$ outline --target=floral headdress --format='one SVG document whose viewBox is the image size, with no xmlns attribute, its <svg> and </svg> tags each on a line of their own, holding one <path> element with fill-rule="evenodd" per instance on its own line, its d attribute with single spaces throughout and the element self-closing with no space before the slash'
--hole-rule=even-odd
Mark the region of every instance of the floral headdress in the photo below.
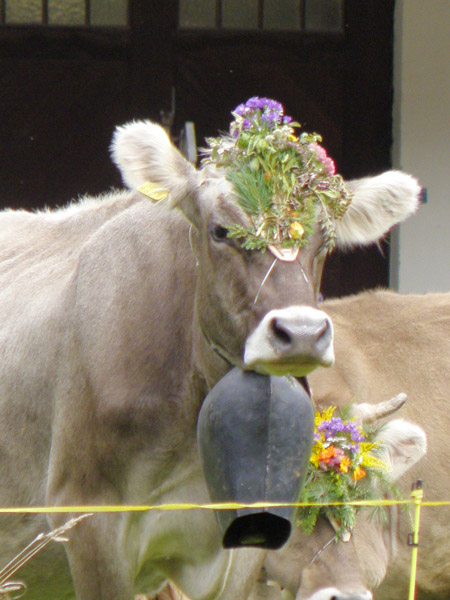
<svg viewBox="0 0 450 600">
<path fill-rule="evenodd" d="M 239 205 L 249 217 L 251 225 L 247 227 L 236 225 L 229 227 L 228 236 L 238 238 L 244 248 L 264 250 L 268 247 L 283 248 L 300 248 L 307 244 L 315 223 L 319 220 L 325 233 L 327 246 L 331 249 L 335 244 L 334 220 L 342 218 L 350 204 L 351 198 L 340 175 L 336 174 L 334 163 L 320 144 L 322 138 L 317 134 L 303 133 L 297 137 L 294 129 L 301 126 L 284 113 L 284 108 L 279 102 L 266 98 L 253 97 L 232 111 L 233 118 L 228 133 L 215 138 L 207 138 L 208 148 L 204 150 L 203 164 L 211 163 L 226 168 L 227 178 L 231 181 Z"/>
<path fill-rule="evenodd" d="M 316 412 L 314 441 L 310 463 L 300 501 L 306 503 L 343 503 L 358 500 L 373 499 L 376 492 L 373 481 L 377 480 L 380 491 L 392 491 L 397 494 L 394 486 L 386 477 L 387 465 L 375 455 L 380 442 L 371 441 L 373 434 L 367 432 L 353 419 L 346 419 L 334 415 L 336 408 L 332 406 L 322 412 Z M 308 506 L 300 507 L 298 513 L 300 524 L 306 533 L 311 533 L 320 515 L 326 516 L 336 530 L 337 536 L 342 536 L 354 528 L 356 513 L 355 506 L 339 505 L 337 506 Z"/>
</svg>

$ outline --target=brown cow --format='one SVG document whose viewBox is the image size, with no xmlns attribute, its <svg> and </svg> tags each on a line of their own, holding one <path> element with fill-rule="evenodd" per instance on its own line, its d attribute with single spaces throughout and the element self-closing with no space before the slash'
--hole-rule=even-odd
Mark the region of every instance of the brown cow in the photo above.
<svg viewBox="0 0 450 600">
<path fill-rule="evenodd" d="M 149 122 L 135 122 L 116 130 L 112 154 L 130 190 L 86 199 L 60 210 L 39 212 L 7 211 L 0 215 L 0 505 L 5 506 L 120 504 L 154 504 L 192 500 L 203 481 L 196 448 L 196 424 L 199 408 L 209 388 L 230 369 L 230 365 L 301 376 L 333 360 L 331 322 L 325 313 L 315 307 L 323 244 L 320 223 L 296 262 L 288 263 L 260 251 L 249 251 L 222 233 L 228 224 L 247 223 L 224 173 L 210 167 L 196 171 L 172 145 L 162 128 Z M 70 572 L 61 545 L 45 551 L 23 571 L 30 600 L 72 598 L 80 600 L 131 600 L 135 593 L 155 591 L 171 578 L 193 599 L 245 598 L 247 579 L 232 583 L 236 552 L 223 551 L 213 515 L 147 512 L 97 515 L 77 525 L 65 546 Z M 419 187 L 413 178 L 397 172 L 392 172 L 348 184 L 354 193 L 350 208 L 336 230 L 338 242 L 345 246 L 373 241 L 416 209 Z M 4 564 L 47 525 L 43 515 L 7 515 L 0 522 L 0 565 Z M 136 188 L 148 180 L 167 191 L 170 198 L 155 205 Z M 49 521 L 54 528 L 70 517 L 53 515 Z M 258 567 L 258 552 L 244 550 Z"/>
<path fill-rule="evenodd" d="M 408 497 L 412 482 L 423 478 L 426 500 L 448 500 L 450 492 L 447 455 L 450 418 L 448 410 L 450 350 L 450 294 L 403 295 L 378 291 L 326 302 L 322 306 L 334 322 L 336 363 L 332 369 L 315 371 L 309 377 L 315 400 L 321 410 L 331 405 L 340 406 L 356 402 L 355 411 L 363 420 L 374 416 L 374 406 L 379 413 L 378 402 L 404 390 L 409 396 L 400 413 L 420 426 L 398 419 L 389 420 L 380 435 L 387 447 L 393 470 L 392 475 Z M 253 600 L 371 600 L 373 591 L 375 600 L 396 600 L 408 597 L 411 549 L 407 544 L 407 535 L 413 529 L 408 514 L 393 507 L 388 512 L 388 523 L 383 526 L 364 509 L 359 512 L 350 542 L 329 543 L 336 535 L 328 520 L 321 520 L 310 537 L 297 527 L 288 543 L 280 550 L 267 553 L 264 570 L 249 597 Z M 450 531 L 449 508 L 422 508 L 417 586 L 417 600 L 448 600 L 450 587 Z M 425 440 L 423 429 L 426 433 L 428 449 L 425 455 Z M 386 402 L 381 402 L 381 409 L 386 410 Z"/>
<path fill-rule="evenodd" d="M 330 371 L 319 370 L 309 376 L 314 398 L 321 409 L 331 405 L 341 406 L 355 401 L 371 404 L 359 405 L 357 412 L 364 418 L 368 416 L 375 403 L 401 391 L 407 392 L 408 400 L 402 410 L 402 415 L 420 425 L 428 437 L 428 449 L 424 458 L 415 464 L 423 455 L 425 449 L 420 429 L 395 418 L 380 435 L 385 440 L 389 440 L 394 468 L 394 475 L 408 497 L 412 483 L 419 478 L 424 480 L 426 500 L 448 500 L 450 492 L 447 455 L 450 418 L 448 409 L 450 354 L 450 294 L 400 295 L 389 292 L 376 292 L 325 302 L 322 306 L 334 322 L 336 363 Z M 361 600 L 371 598 L 370 590 L 376 590 L 375 600 L 405 599 L 408 595 L 411 549 L 407 544 L 407 535 L 413 528 L 406 512 L 390 509 L 388 526 L 382 527 L 377 521 L 368 519 L 369 511 L 360 511 L 351 541 L 329 545 L 314 562 L 308 564 L 317 551 L 335 534 L 328 522 L 322 520 L 311 537 L 305 536 L 300 529 L 296 529 L 289 542 L 279 551 L 269 553 L 266 562 L 267 575 L 289 589 L 297 600 Z M 422 508 L 417 590 L 417 599 L 448 600 L 450 589 L 450 531 L 449 508 Z M 392 436 L 392 426 L 404 428 L 403 442 Z"/>
<path fill-rule="evenodd" d="M 307 535 L 299 528 L 295 529 L 286 545 L 281 550 L 267 553 L 262 570 L 247 600 L 372 600 L 371 589 L 377 587 L 385 575 L 386 567 L 393 551 L 393 545 L 384 537 L 390 533 L 370 512 L 362 510 L 357 517 L 357 524 L 349 541 L 336 543 L 336 533 L 333 525 L 326 519 L 319 519 L 312 535 Z M 390 476 L 395 480 L 422 458 L 426 451 L 426 437 L 424 431 L 417 425 L 403 419 L 392 419 L 383 427 L 380 439 L 379 454 L 390 467 Z M 188 600 L 174 586 L 170 586 L 151 600 Z M 363 411 L 368 417 L 367 406 L 375 407 L 378 412 L 387 404 L 390 413 L 392 404 L 397 405 L 402 394 L 388 402 L 377 405 L 362 405 Z M 242 571 L 233 576 L 243 578 L 247 577 L 246 557 L 242 557 Z M 395 508 L 389 518 L 397 517 Z M 391 522 L 391 528 L 396 524 L 396 520 Z"/>
</svg>

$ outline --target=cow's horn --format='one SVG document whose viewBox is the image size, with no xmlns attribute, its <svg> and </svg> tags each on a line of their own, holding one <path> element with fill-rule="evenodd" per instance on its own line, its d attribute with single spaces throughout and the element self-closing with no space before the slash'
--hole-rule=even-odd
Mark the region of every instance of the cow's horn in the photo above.
<svg viewBox="0 0 450 600">
<path fill-rule="evenodd" d="M 352 415 L 358 418 L 361 422 L 368 423 L 375 421 L 388 416 L 399 410 L 405 403 L 407 399 L 407 395 L 405 393 L 401 393 L 396 396 L 386 401 L 375 404 L 363 403 L 355 405 L 352 409 Z"/>
<path fill-rule="evenodd" d="M 349 542 L 351 538 L 351 531 L 347 529 L 342 530 L 333 515 L 329 514 L 327 516 L 330 523 L 336 534 L 339 534 L 339 539 L 343 542 Z"/>
</svg>

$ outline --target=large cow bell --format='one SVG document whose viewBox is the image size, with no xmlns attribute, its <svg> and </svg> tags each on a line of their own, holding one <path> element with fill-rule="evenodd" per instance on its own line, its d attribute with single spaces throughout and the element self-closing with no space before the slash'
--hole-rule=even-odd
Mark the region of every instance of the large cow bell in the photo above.
<svg viewBox="0 0 450 600">
<path fill-rule="evenodd" d="M 311 400 L 302 386 L 293 378 L 270 376 L 263 375 L 234 368 L 214 386 L 204 401 L 198 420 L 198 438 L 199 450 L 210 497 L 213 502 L 236 502 L 242 504 L 251 504 L 257 502 L 291 503 L 298 500 L 309 460 L 313 440 L 314 422 L 314 412 Z M 272 549 L 280 548 L 289 538 L 294 512 L 291 506 L 264 508 L 246 508 L 234 510 L 215 510 L 224 548 L 251 546 Z"/>
</svg>

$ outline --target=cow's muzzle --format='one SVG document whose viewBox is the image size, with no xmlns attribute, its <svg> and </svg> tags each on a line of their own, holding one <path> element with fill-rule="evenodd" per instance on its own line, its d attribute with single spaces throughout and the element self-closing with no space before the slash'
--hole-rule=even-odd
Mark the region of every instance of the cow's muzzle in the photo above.
<svg viewBox="0 0 450 600">
<path fill-rule="evenodd" d="M 330 318 L 323 311 L 307 306 L 295 306 L 287 308 L 269 311 L 246 341 L 244 353 L 244 366 L 260 373 L 283 376 L 288 374 L 302 378 L 318 366 L 331 366 L 334 362 L 333 339 L 333 328 Z"/>
<path fill-rule="evenodd" d="M 311 453 L 314 425 L 314 411 L 310 397 L 300 383 L 292 378 L 268 376 L 233 368 L 209 393 L 201 409 L 198 424 L 198 443 L 204 474 L 212 502 L 236 502 L 246 507 L 215 511 L 224 548 L 251 546 L 272 549 L 280 548 L 287 540 L 290 534 L 295 511 L 291 506 L 247 507 L 256 502 L 283 504 L 290 504 L 298 500 Z"/>
</svg>

